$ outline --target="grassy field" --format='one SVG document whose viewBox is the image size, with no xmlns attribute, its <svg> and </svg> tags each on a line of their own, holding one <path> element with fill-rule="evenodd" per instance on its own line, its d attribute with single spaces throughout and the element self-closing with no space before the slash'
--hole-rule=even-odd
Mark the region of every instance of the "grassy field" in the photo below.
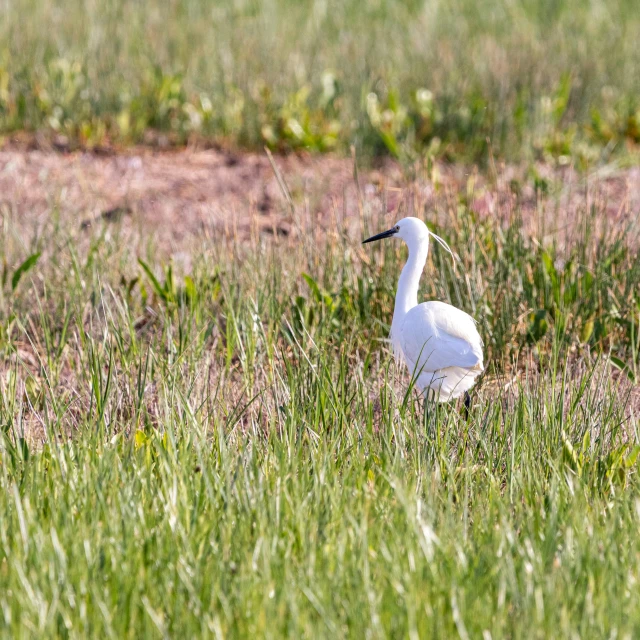
<svg viewBox="0 0 640 640">
<path fill-rule="evenodd" d="M 145 0 L 0 0 L 0 638 L 484 638 L 640 638 L 640 262 L 639 258 L 640 18 L 636 0 L 298 0 Z M 485 343 L 486 371 L 473 393 L 471 408 L 425 403 L 393 360 L 386 341 L 405 248 L 392 242 L 362 247 L 359 241 L 409 214 L 421 216 L 459 255 L 457 266 L 436 246 L 431 252 L 419 297 L 448 301 L 474 315 Z M 240 151 L 266 147 L 291 154 L 269 158 Z"/>
<path fill-rule="evenodd" d="M 467 421 L 456 406 L 425 405 L 393 363 L 385 342 L 403 250 L 393 243 L 364 250 L 358 240 L 388 223 L 362 200 L 358 228 L 347 233 L 348 220 L 317 222 L 294 203 L 296 232 L 286 237 L 207 230 L 189 240 L 189 269 L 169 261 L 167 250 L 126 219 L 83 227 L 54 208 L 37 225 L 3 207 L 2 251 L 5 261 L 0 309 L 0 634 L 4 637 L 458 637 L 465 638 L 636 637 L 640 631 L 640 489 L 637 472 L 640 401 L 633 381 L 639 376 L 640 276 L 637 223 L 610 225 L 598 202 L 584 200 L 570 235 L 524 225 L 518 205 L 489 218 L 472 213 L 463 192 L 442 198 L 442 207 L 426 216 L 461 257 L 455 274 L 445 253 L 432 251 L 420 296 L 452 301 L 478 318 L 489 364 Z M 539 191 L 540 211 L 554 202 Z"/>
<path fill-rule="evenodd" d="M 543 159 L 589 166 L 608 161 L 612 154 L 637 157 L 640 129 L 640 19 L 636 0 L 482 0 L 378 0 L 364 3 L 357 0 L 245 0 L 161 2 L 20 0 L 0 3 L 0 132 L 37 131 L 64 147 L 80 144 L 89 148 L 144 140 L 158 145 L 205 140 L 227 145 L 277 149 L 344 150 L 355 144 L 362 155 L 392 154 L 407 162 L 423 156 L 486 161 L 488 151 L 511 160 Z"/>
</svg>

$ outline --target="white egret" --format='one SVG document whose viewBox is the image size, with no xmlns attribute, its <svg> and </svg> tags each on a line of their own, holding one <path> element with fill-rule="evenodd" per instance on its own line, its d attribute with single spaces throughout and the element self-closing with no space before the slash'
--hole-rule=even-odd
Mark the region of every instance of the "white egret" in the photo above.
<svg viewBox="0 0 640 640">
<path fill-rule="evenodd" d="M 390 337 L 396 359 L 405 363 L 416 382 L 416 386 L 425 393 L 432 390 L 437 401 L 442 402 L 456 398 L 469 390 L 483 370 L 482 340 L 476 328 L 475 319 L 461 310 L 441 301 L 431 301 L 418 304 L 417 296 L 420 278 L 427 260 L 430 236 L 436 240 L 453 255 L 445 241 L 430 231 L 422 221 L 414 217 L 408 217 L 398 221 L 393 228 L 366 239 L 363 244 L 387 238 L 401 238 L 406 244 L 409 251 L 408 259 L 399 278 Z"/>
</svg>

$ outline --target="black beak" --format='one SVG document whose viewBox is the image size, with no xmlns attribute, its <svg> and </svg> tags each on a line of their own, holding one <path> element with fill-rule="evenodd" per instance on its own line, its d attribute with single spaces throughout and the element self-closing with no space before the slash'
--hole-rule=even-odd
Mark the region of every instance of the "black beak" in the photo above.
<svg viewBox="0 0 640 640">
<path fill-rule="evenodd" d="M 397 233 L 397 229 L 395 227 L 388 230 L 380 233 L 369 238 L 363 241 L 362 244 L 370 243 L 371 242 L 380 240 L 391 237 Z"/>
</svg>

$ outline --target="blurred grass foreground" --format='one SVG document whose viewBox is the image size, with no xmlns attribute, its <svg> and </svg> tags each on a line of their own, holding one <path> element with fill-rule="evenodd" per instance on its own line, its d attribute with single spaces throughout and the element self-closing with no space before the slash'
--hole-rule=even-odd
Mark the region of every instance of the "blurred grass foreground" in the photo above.
<svg viewBox="0 0 640 640">
<path fill-rule="evenodd" d="M 83 147 L 144 142 L 182 144 L 196 139 L 226 145 L 277 149 L 344 150 L 355 144 L 364 156 L 389 154 L 408 161 L 424 155 L 475 161 L 490 152 L 512 160 L 600 161 L 615 152 L 627 152 L 640 142 L 640 14 L 636 0 L 424 0 L 359 2 L 355 0 L 188 0 L 165 2 L 18 0 L 0 3 L 0 132 L 37 131 Z"/>
</svg>

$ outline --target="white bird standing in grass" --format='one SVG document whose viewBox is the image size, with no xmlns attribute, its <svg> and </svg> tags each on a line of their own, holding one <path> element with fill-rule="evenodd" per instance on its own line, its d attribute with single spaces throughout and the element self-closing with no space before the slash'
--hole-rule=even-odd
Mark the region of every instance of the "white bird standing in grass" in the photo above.
<svg viewBox="0 0 640 640">
<path fill-rule="evenodd" d="M 483 369 L 482 341 L 473 318 L 461 310 L 443 302 L 433 301 L 418 304 L 417 296 L 420 278 L 428 256 L 430 235 L 454 256 L 445 241 L 430 231 L 422 221 L 413 216 L 401 220 L 391 229 L 368 238 L 362 244 L 392 237 L 402 239 L 408 247 L 409 257 L 399 278 L 390 337 L 396 359 L 404 361 L 418 388 L 425 393 L 432 390 L 437 401 L 442 402 L 457 398 L 470 389 Z"/>
</svg>

